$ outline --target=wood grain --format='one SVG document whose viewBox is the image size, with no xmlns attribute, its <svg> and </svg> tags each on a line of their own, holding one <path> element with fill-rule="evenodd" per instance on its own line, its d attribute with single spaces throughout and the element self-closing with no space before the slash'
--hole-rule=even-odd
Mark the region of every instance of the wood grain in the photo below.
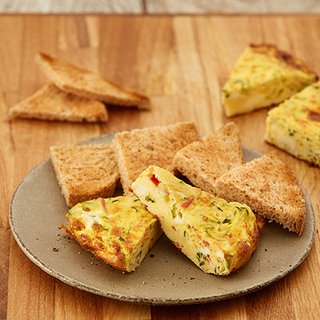
<svg viewBox="0 0 320 320">
<path fill-rule="evenodd" d="M 1 144 L 0 155 L 0 272 L 0 318 L 17 319 L 234 319 L 320 319 L 319 299 L 320 293 L 320 279 L 318 269 L 320 262 L 319 233 L 309 255 L 299 268 L 280 281 L 258 292 L 231 300 L 203 305 L 167 307 L 159 307 L 122 302 L 93 295 L 66 285 L 46 274 L 28 260 L 10 235 L 8 223 L 8 213 L 10 200 L 15 188 L 32 167 L 47 157 L 49 145 L 73 143 L 104 133 L 159 124 L 167 124 L 185 120 L 195 121 L 200 133 L 205 134 L 223 125 L 227 120 L 220 102 L 220 90 L 238 56 L 248 43 L 270 42 L 297 55 L 319 72 L 320 66 L 318 55 L 320 44 L 318 40 L 320 19 L 316 16 L 231 16 L 179 16 L 171 17 L 149 16 L 82 16 L 7 16 L 0 19 L 0 38 L 0 139 Z M 9 122 L 7 116 L 9 107 L 31 94 L 47 81 L 32 60 L 37 51 L 43 51 L 69 60 L 100 73 L 107 78 L 146 93 L 152 97 L 153 109 L 150 113 L 110 107 L 110 122 L 101 125 L 19 120 Z M 263 141 L 265 126 L 266 109 L 246 115 L 234 117 L 233 121 L 239 125 L 243 144 L 263 152 L 275 149 Z M 288 162 L 310 195 L 317 218 L 319 217 L 320 170 L 277 150 L 278 154 Z"/>
<path fill-rule="evenodd" d="M 9 229 L 6 229 L 1 227 L 0 230 L 0 241 L 1 245 L 0 256 L 0 319 L 5 319 L 7 314 L 7 303 L 8 281 L 9 259 L 10 239 L 10 235 L 11 233 Z"/>
</svg>

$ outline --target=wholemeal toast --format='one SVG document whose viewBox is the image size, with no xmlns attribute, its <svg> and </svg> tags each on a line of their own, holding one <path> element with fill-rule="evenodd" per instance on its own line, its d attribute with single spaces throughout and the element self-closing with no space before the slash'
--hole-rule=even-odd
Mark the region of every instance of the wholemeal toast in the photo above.
<svg viewBox="0 0 320 320">
<path fill-rule="evenodd" d="M 58 87 L 62 90 L 83 97 L 101 101 L 110 104 L 125 106 L 136 106 L 142 109 L 150 109 L 150 101 L 148 97 L 116 84 L 104 79 L 99 75 L 71 64 L 65 61 L 57 59 L 43 53 L 39 53 L 36 57 L 36 61 L 47 77 Z"/>
<path fill-rule="evenodd" d="M 245 203 L 251 207 L 255 212 L 272 221 L 273 220 L 291 231 L 295 232 L 301 236 L 304 228 L 306 208 L 303 193 L 292 171 L 282 160 L 277 157 L 274 152 L 237 167 L 224 174 L 217 180 L 216 187 L 216 195 L 230 201 L 234 200 Z"/>
<path fill-rule="evenodd" d="M 71 207 L 78 203 L 100 197 L 107 197 L 112 196 L 117 183 L 119 179 L 119 174 L 113 146 L 108 144 L 98 144 L 94 145 L 68 146 L 54 146 L 50 147 L 50 153 L 53 166 L 59 183 L 68 206 Z"/>
<path fill-rule="evenodd" d="M 199 141 L 194 142 L 188 145 L 177 152 L 174 158 L 174 167 L 185 176 L 196 186 L 207 192 L 213 193 L 215 189 L 214 184 L 217 178 L 231 169 L 243 163 L 242 155 L 242 151 L 238 128 L 236 124 L 232 122 L 230 122 L 218 131 L 203 138 Z"/>
<path fill-rule="evenodd" d="M 43 87 L 32 95 L 10 109 L 9 114 L 9 118 L 30 118 L 46 120 L 54 120 L 65 121 L 80 122 L 84 121 L 91 122 L 106 122 L 108 119 L 108 115 L 106 107 L 102 102 L 76 96 L 72 94 L 65 93 L 52 84 L 48 84 Z"/>
<path fill-rule="evenodd" d="M 124 191 L 127 195 L 130 191 L 130 187 L 133 181 L 137 178 L 140 173 L 150 165 L 157 165 L 169 170 L 173 171 L 173 159 L 176 152 L 188 144 L 198 139 L 197 129 L 193 123 L 185 122 L 181 122 L 173 125 L 163 126 L 157 126 L 149 128 L 139 129 L 117 133 L 114 140 L 121 180 Z"/>
</svg>

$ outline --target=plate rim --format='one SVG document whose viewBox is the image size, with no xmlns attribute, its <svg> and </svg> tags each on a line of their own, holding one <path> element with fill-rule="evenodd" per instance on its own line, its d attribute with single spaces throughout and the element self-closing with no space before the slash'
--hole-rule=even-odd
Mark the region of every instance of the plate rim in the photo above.
<svg viewBox="0 0 320 320">
<path fill-rule="evenodd" d="M 303 192 L 306 203 L 306 209 L 310 214 L 312 218 L 310 240 L 303 255 L 289 268 L 275 277 L 264 282 L 235 292 L 209 296 L 204 296 L 197 298 L 146 298 L 135 295 L 128 296 L 110 292 L 105 292 L 92 286 L 88 286 L 77 281 L 59 272 L 52 269 L 32 253 L 31 251 L 22 240 L 16 230 L 13 215 L 13 207 L 16 195 L 29 175 L 39 169 L 41 166 L 50 161 L 50 157 L 47 157 L 30 170 L 19 183 L 12 196 L 9 209 L 9 223 L 12 234 L 16 242 L 22 251 L 28 258 L 33 263 L 45 272 L 56 279 L 61 281 L 64 283 L 81 290 L 105 297 L 128 302 L 152 305 L 180 305 L 201 304 L 219 301 L 227 300 L 254 292 L 270 285 L 278 281 L 286 276 L 298 267 L 299 267 L 309 254 L 313 245 L 316 231 L 316 219 L 311 201 L 303 185 L 299 182 L 301 188 Z M 93 137 L 80 142 L 79 144 L 88 144 L 105 138 L 112 139 L 114 132 Z M 253 152 L 258 157 L 265 155 L 255 149 L 242 146 L 243 151 Z"/>
</svg>

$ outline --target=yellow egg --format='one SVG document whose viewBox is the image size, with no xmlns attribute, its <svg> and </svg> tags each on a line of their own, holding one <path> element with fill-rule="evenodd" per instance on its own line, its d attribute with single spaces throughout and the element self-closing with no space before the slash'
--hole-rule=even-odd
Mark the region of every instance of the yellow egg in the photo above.
<svg viewBox="0 0 320 320">
<path fill-rule="evenodd" d="M 161 230 L 157 219 L 150 214 L 136 197 L 132 196 L 121 196 L 107 199 L 101 198 L 80 203 L 70 209 L 66 215 L 69 224 L 64 228 L 79 244 L 110 265 L 118 269 L 130 272 L 136 269 L 140 264 L 150 249 L 161 234 Z"/>
<path fill-rule="evenodd" d="M 304 63 L 285 52 L 278 50 L 275 46 L 267 45 L 250 45 L 242 54 L 239 58 L 223 88 L 221 97 L 227 116 L 250 112 L 256 109 L 280 103 L 291 96 L 317 80 L 316 74 L 308 69 Z"/>
<path fill-rule="evenodd" d="M 275 108 L 269 111 L 266 122 L 266 129 L 265 140 L 284 150 L 298 158 L 305 160 L 315 165 L 320 166 L 320 82 L 316 82 L 290 98 Z"/>
<path fill-rule="evenodd" d="M 166 170 L 155 166 L 149 166 L 132 185 L 132 190 L 151 213 L 158 217 L 162 228 L 169 239 L 190 259 L 201 269 L 206 272 L 218 275 L 226 275 L 238 269 L 248 261 L 257 246 L 262 226 L 262 221 L 247 205 L 235 202 L 228 202 L 224 200 L 185 183 Z"/>
</svg>

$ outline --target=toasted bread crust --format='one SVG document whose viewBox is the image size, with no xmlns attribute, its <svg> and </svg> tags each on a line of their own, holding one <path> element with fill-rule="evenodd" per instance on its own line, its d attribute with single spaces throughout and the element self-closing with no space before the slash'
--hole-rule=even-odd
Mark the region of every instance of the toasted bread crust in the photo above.
<svg viewBox="0 0 320 320">
<path fill-rule="evenodd" d="M 55 172 L 68 206 L 71 207 L 80 202 L 101 197 L 107 197 L 112 196 L 116 185 L 119 179 L 119 173 L 114 151 L 112 146 L 108 144 L 101 144 L 97 145 L 67 146 L 54 146 L 50 148 L 51 158 Z"/>
<path fill-rule="evenodd" d="M 150 99 L 146 96 L 102 78 L 100 76 L 82 68 L 75 66 L 67 62 L 52 57 L 43 53 L 39 53 L 35 59 L 46 76 L 58 87 L 62 90 L 83 97 L 103 101 L 110 104 L 125 106 L 136 106 L 142 109 L 151 109 Z"/>
<path fill-rule="evenodd" d="M 91 100 L 73 95 L 62 91 L 52 84 L 47 84 L 32 95 L 11 108 L 9 112 L 10 119 L 17 118 L 37 119 L 46 120 L 70 121 L 73 122 L 104 122 L 108 121 L 108 113 L 104 104 L 98 101 Z"/>
<path fill-rule="evenodd" d="M 235 168 L 224 174 L 217 180 L 216 185 L 215 194 L 230 201 L 239 201 L 247 204 L 257 213 L 271 221 L 275 221 L 291 231 L 295 232 L 300 236 L 304 228 L 306 210 L 304 196 L 295 176 L 289 167 L 288 167 L 274 152 Z"/>
<path fill-rule="evenodd" d="M 181 122 L 173 125 L 165 126 L 157 126 L 149 128 L 139 129 L 135 129 L 131 131 L 124 131 L 116 134 L 114 142 L 117 155 L 118 162 L 122 185 L 126 194 L 130 193 L 130 186 L 142 171 L 150 165 L 157 165 L 167 169 L 173 172 L 173 158 L 177 151 L 188 144 L 198 139 L 197 130 L 193 123 L 185 122 Z"/>
<path fill-rule="evenodd" d="M 230 122 L 218 131 L 188 145 L 177 152 L 174 158 L 174 167 L 191 181 L 193 184 L 201 189 L 210 193 L 214 193 L 215 189 L 214 185 L 217 178 L 221 176 L 222 174 L 243 163 L 242 155 L 242 151 L 238 128 L 236 124 L 232 122 Z"/>
</svg>

